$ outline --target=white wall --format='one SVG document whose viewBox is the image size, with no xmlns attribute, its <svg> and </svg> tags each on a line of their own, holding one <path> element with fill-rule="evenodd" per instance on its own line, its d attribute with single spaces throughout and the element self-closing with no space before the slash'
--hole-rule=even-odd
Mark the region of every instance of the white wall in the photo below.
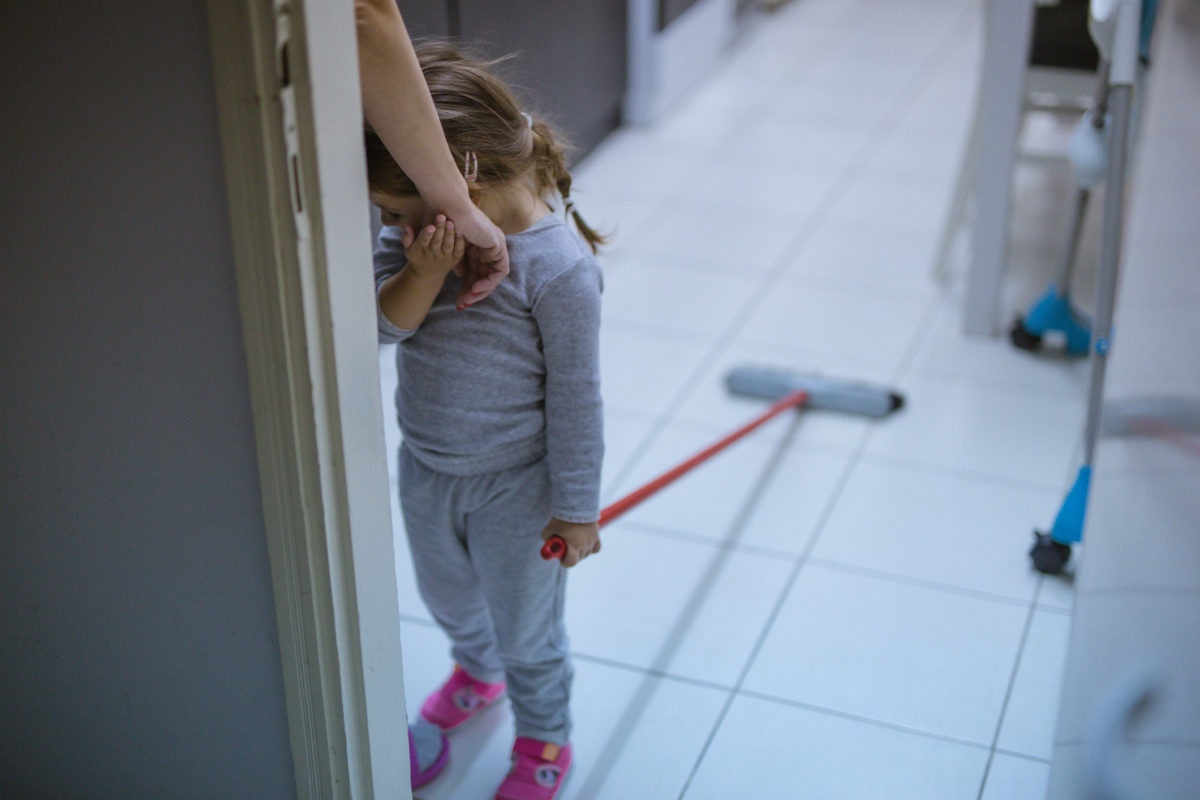
<svg viewBox="0 0 1200 800">
<path fill-rule="evenodd" d="M 0 648 L 0 797 L 289 797 L 295 792 L 221 167 L 204 2 L 177 2 L 31 2 L 8 7 L 0 33 L 0 223 L 3 227 L 0 282 Z"/>
</svg>

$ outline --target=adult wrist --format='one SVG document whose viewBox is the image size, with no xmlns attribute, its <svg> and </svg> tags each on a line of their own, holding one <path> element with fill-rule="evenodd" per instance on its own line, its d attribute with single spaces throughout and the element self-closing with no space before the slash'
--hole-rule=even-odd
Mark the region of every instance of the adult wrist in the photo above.
<svg viewBox="0 0 1200 800">
<path fill-rule="evenodd" d="M 476 208 L 471 201 L 465 180 L 460 175 L 456 175 L 456 179 L 451 186 L 445 187 L 446 191 L 422 193 L 422 198 L 430 214 L 443 213 L 450 219 L 455 219 L 455 215 L 463 216 L 474 212 Z"/>
</svg>

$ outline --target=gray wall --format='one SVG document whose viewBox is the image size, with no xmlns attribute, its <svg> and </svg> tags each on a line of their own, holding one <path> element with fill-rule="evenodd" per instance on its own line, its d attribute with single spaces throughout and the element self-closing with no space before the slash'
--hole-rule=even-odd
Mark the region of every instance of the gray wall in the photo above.
<svg viewBox="0 0 1200 800">
<path fill-rule="evenodd" d="M 226 211 L 204 2 L 47 2 L 9 4 L 0 37 L 0 446 L 0 798 L 287 798 L 295 795 Z"/>
<path fill-rule="evenodd" d="M 666 28 L 699 1 L 697 0 L 659 0 L 659 20 L 658 31 L 666 30 Z"/>
</svg>

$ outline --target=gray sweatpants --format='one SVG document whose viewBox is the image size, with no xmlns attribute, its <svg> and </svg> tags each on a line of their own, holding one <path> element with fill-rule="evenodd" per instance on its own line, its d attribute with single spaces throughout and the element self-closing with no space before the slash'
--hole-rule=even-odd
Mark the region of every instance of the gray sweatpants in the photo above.
<svg viewBox="0 0 1200 800">
<path fill-rule="evenodd" d="M 550 516 L 550 483 L 545 459 L 526 466 L 475 476 L 456 476 L 434 471 L 417 461 L 403 444 L 399 456 L 399 495 L 420 595 L 452 642 L 452 657 L 471 675 L 488 683 L 505 679 L 516 723 L 516 734 L 558 744 L 568 743 L 570 732 L 569 696 L 573 674 L 564 622 L 566 571 L 558 562 L 540 558 L 541 533 Z"/>
</svg>

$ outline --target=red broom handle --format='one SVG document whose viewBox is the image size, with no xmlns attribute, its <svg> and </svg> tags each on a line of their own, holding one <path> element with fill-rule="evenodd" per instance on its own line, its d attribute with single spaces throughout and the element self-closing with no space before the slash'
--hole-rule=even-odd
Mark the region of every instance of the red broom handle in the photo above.
<svg viewBox="0 0 1200 800">
<path fill-rule="evenodd" d="M 804 405 L 810 397 L 806 391 L 796 391 L 778 401 L 763 413 L 700 452 L 603 509 L 600 514 L 598 525 L 603 527 L 671 483 L 786 410 Z M 549 538 L 540 551 L 544 559 L 560 559 L 566 554 L 566 541 L 556 535 Z"/>
</svg>

